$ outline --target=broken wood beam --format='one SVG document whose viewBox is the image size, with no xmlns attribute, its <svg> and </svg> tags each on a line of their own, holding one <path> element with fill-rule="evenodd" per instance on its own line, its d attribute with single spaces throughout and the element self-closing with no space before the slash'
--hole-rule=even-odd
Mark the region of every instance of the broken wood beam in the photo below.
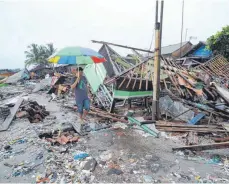
<svg viewBox="0 0 229 184">
<path fill-rule="evenodd" d="M 113 120 L 114 121 L 118 121 L 116 122 L 120 121 L 118 122 L 128 123 L 128 121 L 123 119 L 118 118 L 103 114 L 102 114 L 99 112 L 97 112 L 89 111 L 88 114 L 94 115 L 109 119 Z"/>
<path fill-rule="evenodd" d="M 103 111 L 97 108 L 93 107 L 89 108 L 93 111 L 95 111 L 101 113 L 106 114 L 117 117 L 122 118 L 123 117 L 127 117 L 125 115 L 121 115 L 113 113 L 108 113 L 110 112 Z"/>
<path fill-rule="evenodd" d="M 124 48 L 138 50 L 136 51 L 141 51 L 151 53 L 155 53 L 153 51 L 142 49 L 133 47 L 127 46 L 122 45 L 113 43 L 102 41 L 91 40 L 93 43 L 97 43 L 110 45 Z"/>
<path fill-rule="evenodd" d="M 199 133 L 220 133 L 218 132 L 224 133 L 228 132 L 227 130 L 217 129 L 200 128 L 199 129 L 183 128 L 178 128 L 180 127 L 174 128 L 168 128 L 164 127 L 166 128 L 156 126 L 157 129 L 161 131 L 168 132 L 189 132 L 193 131 Z"/>
<path fill-rule="evenodd" d="M 212 139 L 216 142 L 225 142 L 229 141 L 229 136 L 221 138 L 214 138 Z"/>
<path fill-rule="evenodd" d="M 156 126 L 163 127 L 179 127 L 183 128 L 181 127 L 186 128 L 219 128 L 219 127 L 223 129 L 222 125 L 196 125 L 182 124 L 169 123 L 167 124 L 156 123 Z"/>
<path fill-rule="evenodd" d="M 229 147 L 229 142 L 224 142 L 226 143 L 218 143 L 212 144 L 200 145 L 184 146 L 185 147 L 172 148 L 173 151 L 182 151 L 186 150 L 197 151 L 209 150 L 218 149 L 224 149 Z"/>
</svg>

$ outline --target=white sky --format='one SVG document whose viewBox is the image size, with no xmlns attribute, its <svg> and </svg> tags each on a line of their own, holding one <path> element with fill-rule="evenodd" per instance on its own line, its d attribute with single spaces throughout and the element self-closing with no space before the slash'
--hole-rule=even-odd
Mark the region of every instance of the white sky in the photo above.
<svg viewBox="0 0 229 184">
<path fill-rule="evenodd" d="M 155 18 L 155 1 L 153 0 L 64 0 L 17 0 L 0 0 L 0 68 L 23 68 L 25 57 L 24 52 L 27 46 L 32 43 L 43 44 L 53 42 L 55 47 L 60 48 L 67 46 L 80 46 L 89 47 L 97 50 L 101 45 L 90 42 L 91 39 L 100 40 L 142 48 L 149 48 L 152 36 Z M 193 41 L 194 43 L 200 40 L 205 40 L 224 26 L 229 24 L 229 0 L 185 0 L 184 17 L 184 38 L 185 36 L 185 29 L 188 28 L 187 40 L 191 36 L 196 36 L 198 39 Z M 162 45 L 176 44 L 180 42 L 181 19 L 181 10 L 182 0 L 165 0 L 164 6 L 163 37 Z"/>
</svg>

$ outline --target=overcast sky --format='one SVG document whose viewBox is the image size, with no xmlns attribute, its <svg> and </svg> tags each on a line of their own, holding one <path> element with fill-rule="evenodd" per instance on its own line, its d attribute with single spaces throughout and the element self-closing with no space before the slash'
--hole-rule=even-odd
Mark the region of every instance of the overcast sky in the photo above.
<svg viewBox="0 0 229 184">
<path fill-rule="evenodd" d="M 100 45 L 91 43 L 92 39 L 112 42 L 142 48 L 149 48 L 154 27 L 155 15 L 155 0 L 71 0 L 48 0 L 44 1 L 40 0 L 13 0 L 0 0 L 0 20 L 1 24 L 0 33 L 0 68 L 23 68 L 25 57 L 24 52 L 29 44 L 34 43 L 40 44 L 53 43 L 55 47 L 60 48 L 67 46 L 80 46 L 89 47 L 98 50 Z M 185 0 L 184 17 L 184 38 L 186 28 L 188 28 L 187 40 L 191 36 L 197 37 L 197 40 L 192 40 L 194 43 L 200 40 L 205 40 L 211 35 L 224 26 L 229 24 L 229 0 Z M 163 38 L 162 45 L 176 44 L 180 42 L 181 19 L 181 12 L 182 0 L 165 0 L 163 28 Z"/>
</svg>

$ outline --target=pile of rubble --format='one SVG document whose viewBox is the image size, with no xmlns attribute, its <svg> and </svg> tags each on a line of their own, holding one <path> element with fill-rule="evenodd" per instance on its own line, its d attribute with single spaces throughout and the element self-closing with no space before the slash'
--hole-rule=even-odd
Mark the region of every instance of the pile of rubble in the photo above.
<svg viewBox="0 0 229 184">
<path fill-rule="evenodd" d="M 31 124 L 32 123 L 37 123 L 41 121 L 47 116 L 50 114 L 48 113 L 50 112 L 46 111 L 45 106 L 43 106 L 39 105 L 36 101 L 25 101 L 19 108 L 16 115 L 17 118 L 27 117 Z"/>
</svg>

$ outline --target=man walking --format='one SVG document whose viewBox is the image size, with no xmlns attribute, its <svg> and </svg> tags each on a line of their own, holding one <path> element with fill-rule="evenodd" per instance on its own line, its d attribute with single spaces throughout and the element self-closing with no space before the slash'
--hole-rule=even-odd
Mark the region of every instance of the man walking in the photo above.
<svg viewBox="0 0 229 184">
<path fill-rule="evenodd" d="M 72 72 L 75 76 L 72 81 L 71 89 L 74 90 L 75 94 L 75 100 L 78 110 L 80 116 L 80 120 L 82 124 L 85 118 L 87 114 L 90 109 L 90 101 L 88 95 L 87 81 L 85 76 L 83 76 L 83 70 L 80 66 L 79 68 L 72 68 Z"/>
</svg>

